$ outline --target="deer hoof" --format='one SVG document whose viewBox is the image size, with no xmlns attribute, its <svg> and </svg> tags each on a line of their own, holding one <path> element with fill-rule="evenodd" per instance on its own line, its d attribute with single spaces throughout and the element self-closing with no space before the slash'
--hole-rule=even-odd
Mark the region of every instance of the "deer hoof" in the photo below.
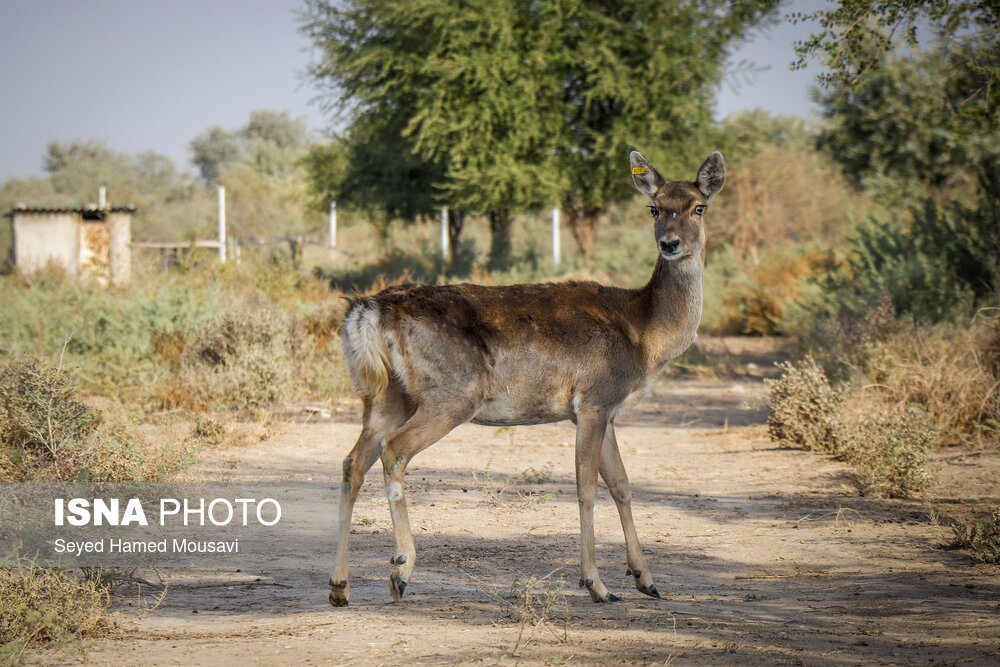
<svg viewBox="0 0 1000 667">
<path fill-rule="evenodd" d="M 402 579 L 399 575 L 394 574 L 390 576 L 390 589 L 394 602 L 399 602 L 402 597 L 408 583 Z"/>
<path fill-rule="evenodd" d="M 661 599 L 661 596 L 657 589 L 655 585 L 645 586 L 638 586 L 637 584 L 637 588 L 640 592 L 657 599 Z"/>
<path fill-rule="evenodd" d="M 348 607 L 350 590 L 348 581 L 335 582 L 331 578 L 330 583 L 329 601 L 332 606 L 339 607 Z"/>
</svg>

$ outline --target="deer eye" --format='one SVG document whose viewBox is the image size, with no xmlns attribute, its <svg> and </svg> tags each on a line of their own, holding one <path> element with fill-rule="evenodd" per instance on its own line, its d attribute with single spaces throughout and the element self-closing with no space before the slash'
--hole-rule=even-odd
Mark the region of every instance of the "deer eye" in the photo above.
<svg viewBox="0 0 1000 667">
<path fill-rule="evenodd" d="M 706 206 L 704 205 L 699 205 L 695 207 L 694 211 L 695 215 L 699 215 L 699 216 L 703 215 L 704 211 L 706 210 Z"/>
<path fill-rule="evenodd" d="M 658 216 L 658 209 L 654 206 L 650 206 L 649 209 L 652 216 L 654 217 Z"/>
</svg>

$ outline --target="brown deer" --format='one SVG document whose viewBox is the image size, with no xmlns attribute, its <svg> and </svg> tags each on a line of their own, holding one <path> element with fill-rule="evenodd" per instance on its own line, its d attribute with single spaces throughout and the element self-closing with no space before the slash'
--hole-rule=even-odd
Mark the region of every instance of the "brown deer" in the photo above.
<svg viewBox="0 0 1000 667">
<path fill-rule="evenodd" d="M 349 604 L 347 555 L 353 507 L 367 470 L 381 458 L 396 542 L 389 585 L 394 599 L 399 601 L 413 572 L 416 554 L 405 503 L 404 476 L 409 461 L 465 421 L 492 426 L 525 425 L 571 420 L 577 425 L 575 457 L 582 540 L 581 582 L 595 602 L 619 601 L 601 582 L 595 560 L 593 510 L 598 472 L 605 481 L 617 506 L 625 536 L 628 568 L 639 591 L 660 598 L 639 544 L 631 512 L 631 492 L 615 436 L 614 421 L 619 411 L 635 404 L 644 396 L 658 372 L 693 343 L 702 313 L 702 281 L 705 247 L 704 213 L 725 182 L 723 155 L 715 151 L 702 163 L 694 182 L 665 182 L 641 153 L 630 153 L 632 177 L 637 190 L 650 197 L 658 259 L 649 282 L 639 290 L 608 287 L 590 281 L 489 287 L 467 284 L 448 286 L 406 285 L 389 287 L 376 295 L 352 300 L 344 320 L 342 334 L 343 353 L 363 400 L 363 430 L 344 462 L 339 511 L 339 538 L 329 600 L 335 607 Z"/>
</svg>

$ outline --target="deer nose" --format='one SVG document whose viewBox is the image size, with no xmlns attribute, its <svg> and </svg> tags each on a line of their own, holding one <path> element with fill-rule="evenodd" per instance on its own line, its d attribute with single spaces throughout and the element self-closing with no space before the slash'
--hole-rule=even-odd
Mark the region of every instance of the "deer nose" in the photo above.
<svg viewBox="0 0 1000 667">
<path fill-rule="evenodd" d="M 659 242 L 659 247 L 662 253 L 666 255 L 671 255 L 677 252 L 680 242 L 678 238 L 669 242 L 662 238 Z"/>
</svg>

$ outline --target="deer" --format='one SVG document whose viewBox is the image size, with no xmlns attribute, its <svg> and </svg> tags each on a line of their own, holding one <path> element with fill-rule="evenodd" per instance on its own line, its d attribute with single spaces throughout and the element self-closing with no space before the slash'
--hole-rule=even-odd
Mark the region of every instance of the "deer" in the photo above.
<svg viewBox="0 0 1000 667">
<path fill-rule="evenodd" d="M 352 298 L 342 321 L 341 340 L 345 360 L 363 403 L 363 422 L 360 436 L 343 461 L 336 560 L 329 581 L 329 602 L 337 607 L 349 605 L 348 550 L 353 508 L 366 473 L 380 459 L 394 534 L 390 591 L 394 602 L 400 601 L 414 570 L 416 552 L 407 512 L 404 476 L 413 457 L 465 422 L 491 426 L 531 425 L 569 420 L 576 424 L 575 468 L 581 530 L 580 584 L 595 602 L 621 601 L 601 582 L 595 557 L 594 508 L 598 474 L 602 477 L 617 507 L 625 537 L 627 570 L 641 594 L 661 598 L 639 543 L 631 509 L 631 491 L 615 434 L 615 416 L 641 401 L 664 366 L 694 343 L 702 313 L 702 289 L 706 239 L 705 212 L 726 181 L 723 154 L 713 151 L 701 165 L 694 181 L 666 181 L 637 150 L 628 156 L 635 189 L 649 197 L 657 259 L 649 283 L 635 290 L 588 282 L 564 282 L 506 286 L 397 284 L 371 296 Z"/>
</svg>

